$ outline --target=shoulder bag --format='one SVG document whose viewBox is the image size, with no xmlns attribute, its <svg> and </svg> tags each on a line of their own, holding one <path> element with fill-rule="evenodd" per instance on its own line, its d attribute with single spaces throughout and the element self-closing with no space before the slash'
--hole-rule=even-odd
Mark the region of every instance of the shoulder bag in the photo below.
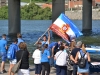
<svg viewBox="0 0 100 75">
<path fill-rule="evenodd" d="M 22 59 L 24 52 L 23 50 L 21 57 L 21 58 L 18 62 L 18 63 L 14 65 L 14 66 L 11 70 L 12 73 L 17 73 L 19 69 Z"/>
</svg>

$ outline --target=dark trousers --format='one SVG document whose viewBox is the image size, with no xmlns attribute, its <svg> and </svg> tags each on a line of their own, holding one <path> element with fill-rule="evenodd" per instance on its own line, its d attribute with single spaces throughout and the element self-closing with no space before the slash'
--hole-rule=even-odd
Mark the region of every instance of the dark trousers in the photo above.
<svg viewBox="0 0 100 75">
<path fill-rule="evenodd" d="M 42 75 L 45 75 L 45 71 L 47 71 L 46 75 L 49 75 L 50 73 L 50 66 L 49 62 L 42 62 Z"/>
<path fill-rule="evenodd" d="M 67 71 L 66 73 L 67 69 L 67 66 L 60 66 L 56 65 L 56 75 L 67 75 Z"/>
<path fill-rule="evenodd" d="M 77 75 L 77 65 L 75 63 L 73 66 L 73 75 Z"/>
<path fill-rule="evenodd" d="M 73 70 L 67 70 L 67 75 L 72 75 Z"/>
<path fill-rule="evenodd" d="M 35 64 L 35 74 L 41 74 L 42 67 L 41 64 Z"/>
</svg>

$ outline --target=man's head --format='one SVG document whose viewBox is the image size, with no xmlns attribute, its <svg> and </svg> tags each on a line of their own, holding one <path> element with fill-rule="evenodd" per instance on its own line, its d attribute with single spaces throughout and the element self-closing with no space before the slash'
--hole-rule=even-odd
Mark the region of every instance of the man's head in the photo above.
<svg viewBox="0 0 100 75">
<path fill-rule="evenodd" d="M 64 43 L 64 47 L 66 50 L 69 46 L 69 44 L 68 43 Z"/>
<path fill-rule="evenodd" d="M 19 33 L 17 33 L 17 38 L 22 38 L 22 35 Z"/>
<path fill-rule="evenodd" d="M 2 34 L 2 38 L 5 39 L 6 39 L 6 34 Z"/>
<path fill-rule="evenodd" d="M 76 45 L 77 48 L 81 48 L 82 44 L 82 41 L 78 41 Z"/>
<path fill-rule="evenodd" d="M 17 38 L 13 38 L 13 41 L 12 39 L 13 43 L 17 44 L 18 40 Z"/>
<path fill-rule="evenodd" d="M 58 45 L 61 45 L 62 43 L 62 41 L 58 41 Z"/>
</svg>

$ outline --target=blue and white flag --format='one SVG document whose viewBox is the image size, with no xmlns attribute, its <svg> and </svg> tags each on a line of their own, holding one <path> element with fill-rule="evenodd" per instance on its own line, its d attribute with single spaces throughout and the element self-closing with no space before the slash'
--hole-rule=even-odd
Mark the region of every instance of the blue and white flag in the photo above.
<svg viewBox="0 0 100 75">
<path fill-rule="evenodd" d="M 64 14 L 62 12 L 60 15 L 54 22 L 50 27 L 51 30 L 59 36 L 66 40 L 70 41 L 74 38 L 76 38 L 82 35 L 83 35 L 73 22 Z"/>
</svg>

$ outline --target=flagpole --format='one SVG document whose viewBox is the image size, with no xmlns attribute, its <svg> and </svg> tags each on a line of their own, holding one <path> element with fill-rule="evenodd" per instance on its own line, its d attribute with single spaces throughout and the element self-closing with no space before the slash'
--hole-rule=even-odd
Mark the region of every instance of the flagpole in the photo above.
<svg viewBox="0 0 100 75">
<path fill-rule="evenodd" d="M 44 34 L 45 36 L 46 32 L 50 29 L 48 28 L 39 38 L 35 43 L 34 45 L 36 45 L 36 44 L 43 36 Z"/>
</svg>

